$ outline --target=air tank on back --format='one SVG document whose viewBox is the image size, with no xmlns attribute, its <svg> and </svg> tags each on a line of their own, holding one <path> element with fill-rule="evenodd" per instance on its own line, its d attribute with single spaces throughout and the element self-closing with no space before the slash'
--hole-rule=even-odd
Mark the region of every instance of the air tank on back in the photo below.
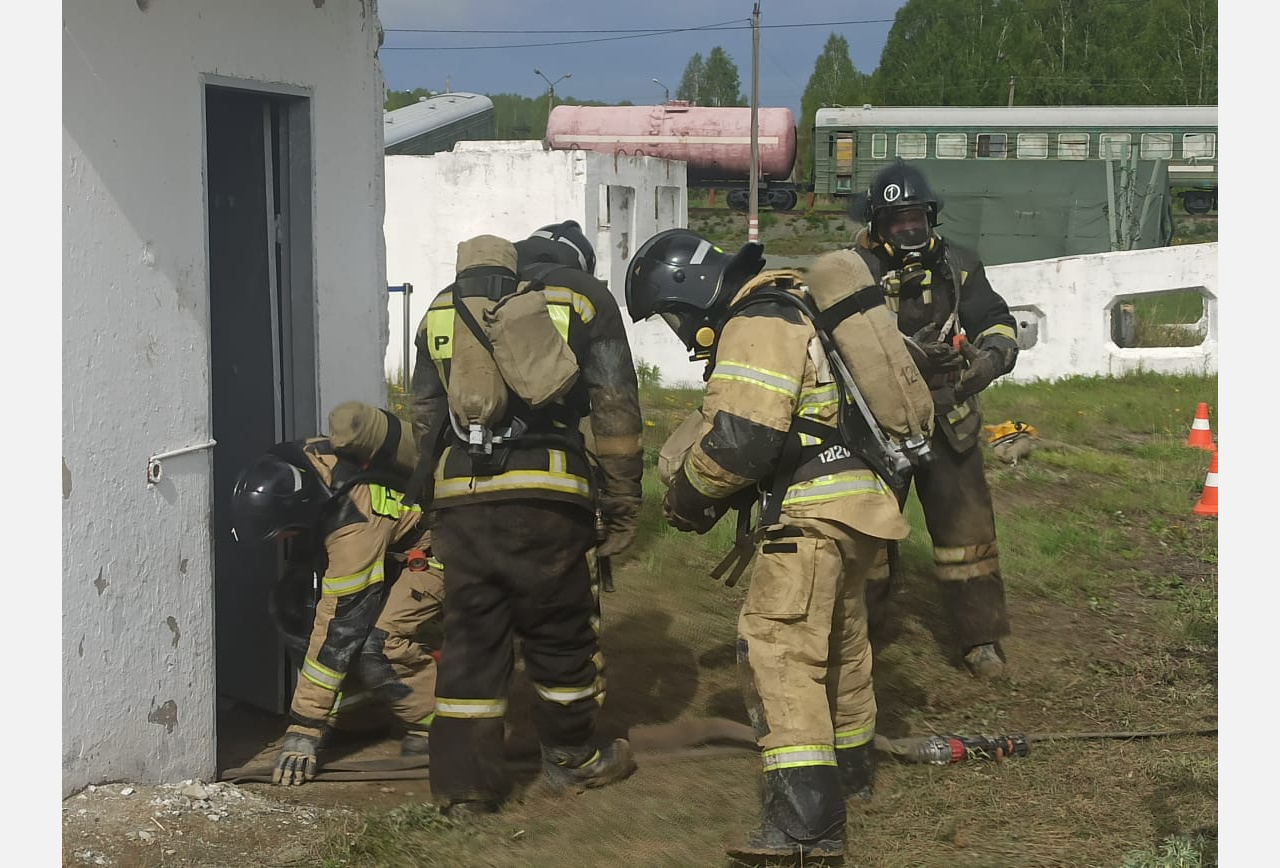
<svg viewBox="0 0 1280 868">
<path fill-rule="evenodd" d="M 686 162 L 690 187 L 719 181 L 746 184 L 750 175 L 751 108 L 692 106 L 683 101 L 672 101 L 664 106 L 556 106 L 548 118 L 546 143 L 551 149 L 568 150 L 577 149 L 632 156 L 650 156 Z M 796 128 L 793 114 L 789 108 L 759 107 L 758 113 L 758 151 L 760 172 L 764 179 L 782 182 L 790 176 L 796 160 Z"/>
</svg>

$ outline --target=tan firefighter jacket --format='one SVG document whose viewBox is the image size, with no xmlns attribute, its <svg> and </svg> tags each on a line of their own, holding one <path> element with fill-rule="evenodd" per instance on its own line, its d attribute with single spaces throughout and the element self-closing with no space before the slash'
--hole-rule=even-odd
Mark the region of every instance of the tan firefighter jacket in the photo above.
<svg viewBox="0 0 1280 868">
<path fill-rule="evenodd" d="M 552 322 L 575 356 L 580 369 L 579 379 L 567 395 L 542 411 L 532 411 L 511 393 L 508 400 L 513 413 L 530 423 L 530 437 L 514 442 L 504 472 L 489 476 L 474 476 L 465 445 L 451 433 L 447 392 L 452 360 L 451 346 L 456 325 L 452 292 L 447 288 L 437 295 L 421 322 L 416 336 L 417 358 L 412 377 L 414 432 L 425 453 L 434 444 L 443 443 L 435 468 L 433 509 L 463 504 L 521 499 L 558 500 L 594 509 L 595 486 L 580 429 L 582 419 L 590 417 L 594 453 L 603 476 L 601 498 L 639 502 L 643 464 L 642 427 L 636 375 L 619 307 L 605 284 L 578 269 L 541 262 L 521 266 L 519 280 L 542 280 Z"/>
<path fill-rule="evenodd" d="M 907 299 L 886 291 L 886 301 L 897 316 L 900 331 L 909 337 L 930 323 L 946 330 L 939 339 L 947 343 L 963 329 L 970 343 L 981 350 L 994 350 L 1000 358 L 1000 375 L 1013 370 L 1019 350 L 1016 335 L 1016 321 L 1005 301 L 990 284 L 982 264 L 974 252 L 937 237 L 932 248 L 926 255 L 922 292 Z M 968 450 L 976 444 L 981 425 L 980 403 L 976 394 L 938 416 L 938 430 L 959 450 Z M 866 263 L 874 278 L 880 283 L 893 267 L 888 253 L 871 239 L 864 227 L 856 237 L 853 248 Z M 931 389 L 954 384 L 959 375 L 955 373 L 938 375 L 922 370 Z"/>
<path fill-rule="evenodd" d="M 727 320 L 720 334 L 702 407 L 700 433 L 673 485 L 687 484 L 704 497 L 720 502 L 772 478 L 794 419 L 807 418 L 835 430 L 838 408 L 837 389 L 812 324 L 798 310 L 778 302 L 762 302 L 750 306 Z M 815 437 L 801 434 L 801 460 L 787 485 L 781 506 L 782 523 L 790 517 L 831 519 L 870 536 L 887 539 L 903 539 L 909 531 L 893 493 L 865 463 L 835 442 L 820 447 Z M 804 275 L 794 271 L 764 271 L 737 293 L 735 304 L 760 286 L 776 286 L 800 293 Z"/>
<path fill-rule="evenodd" d="M 381 612 L 387 580 L 398 574 L 399 564 L 388 560 L 388 552 L 430 547 L 429 532 L 418 526 L 422 513 L 419 506 L 402 507 L 401 493 L 384 485 L 368 482 L 356 484 L 324 513 L 318 533 L 322 538 L 320 591 L 309 641 L 290 707 L 293 729 L 320 730 L 340 701 L 340 686 Z M 335 454 L 328 438 L 308 438 L 302 449 L 326 487 L 338 487 L 360 469 Z M 442 566 L 432 558 L 429 569 L 442 570 Z"/>
</svg>

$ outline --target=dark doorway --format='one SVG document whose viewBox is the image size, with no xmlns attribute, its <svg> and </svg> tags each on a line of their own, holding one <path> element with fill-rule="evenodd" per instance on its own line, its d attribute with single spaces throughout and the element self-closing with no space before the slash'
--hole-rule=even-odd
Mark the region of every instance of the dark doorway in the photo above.
<svg viewBox="0 0 1280 868">
<path fill-rule="evenodd" d="M 305 437 L 317 431 L 314 299 L 312 270 L 310 101 L 304 97 L 205 83 L 206 208 L 209 271 L 212 426 L 215 441 L 213 477 L 214 587 L 216 688 L 221 702 L 231 699 L 277 715 L 285 709 L 293 679 L 267 610 L 267 597 L 280 566 L 278 546 L 252 547 L 235 543 L 231 534 L 230 497 L 236 476 L 243 466 L 278 440 Z"/>
</svg>

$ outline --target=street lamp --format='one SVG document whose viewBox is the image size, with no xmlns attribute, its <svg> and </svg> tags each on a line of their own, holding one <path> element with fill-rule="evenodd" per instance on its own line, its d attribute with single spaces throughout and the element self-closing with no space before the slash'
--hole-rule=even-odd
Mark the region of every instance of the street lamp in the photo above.
<svg viewBox="0 0 1280 868">
<path fill-rule="evenodd" d="M 665 84 L 656 78 L 650 79 L 664 89 L 664 103 L 670 103 L 669 90 Z"/>
<path fill-rule="evenodd" d="M 553 82 L 548 79 L 539 69 L 535 68 L 534 72 L 549 84 L 548 115 L 553 107 L 554 95 L 554 86 L 563 80 L 571 78 L 571 73 L 567 73 L 559 77 Z"/>
</svg>

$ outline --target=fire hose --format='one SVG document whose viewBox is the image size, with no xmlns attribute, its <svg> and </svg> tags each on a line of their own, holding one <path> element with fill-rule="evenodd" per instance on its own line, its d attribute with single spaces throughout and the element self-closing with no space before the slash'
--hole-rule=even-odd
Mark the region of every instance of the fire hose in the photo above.
<svg viewBox="0 0 1280 868">
<path fill-rule="evenodd" d="M 1197 729 L 1142 731 L 1041 733 L 971 736 L 948 734 L 891 738 L 877 734 L 874 743 L 877 751 L 907 763 L 945 766 L 974 760 L 996 760 L 1028 756 L 1032 744 L 1066 741 L 1107 740 L 1131 741 L 1180 736 L 1217 736 L 1217 726 Z M 719 718 L 635 727 L 629 734 L 634 751 L 650 765 L 675 761 L 746 755 L 759 752 L 751 726 Z M 366 781 L 429 778 L 429 760 L 424 756 L 360 760 L 339 759 L 322 763 L 316 781 Z M 236 782 L 271 782 L 273 765 L 227 769 L 220 774 L 218 780 Z M 539 764 L 532 756 L 508 755 L 512 765 L 534 768 Z"/>
</svg>

